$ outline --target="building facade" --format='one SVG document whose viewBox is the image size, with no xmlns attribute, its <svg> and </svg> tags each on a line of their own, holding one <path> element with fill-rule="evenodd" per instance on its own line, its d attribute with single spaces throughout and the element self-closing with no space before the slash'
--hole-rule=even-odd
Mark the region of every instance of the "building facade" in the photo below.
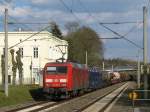
<svg viewBox="0 0 150 112">
<path fill-rule="evenodd" d="M 55 37 L 50 33 L 46 31 L 40 32 L 41 33 L 33 32 L 25 32 L 19 31 L 21 32 L 9 32 L 8 35 L 8 49 L 9 47 L 8 54 L 8 81 L 11 85 L 13 76 L 12 69 L 12 57 L 10 51 L 12 48 L 15 52 L 14 51 L 15 56 L 13 57 L 16 57 L 16 53 L 19 49 L 21 55 L 21 59 L 23 64 L 23 83 L 26 84 L 39 84 L 40 80 L 41 74 L 40 74 L 46 62 L 55 62 L 57 59 L 62 58 L 62 54 L 65 60 L 67 60 L 68 52 L 68 45 L 67 41 L 59 39 L 60 38 Z M 2 82 L 2 55 L 4 55 L 4 32 L 0 32 L 0 61 L 1 65 L 0 70 L 0 85 Z M 17 85 L 19 82 L 19 74 L 17 69 L 16 80 Z"/>
</svg>

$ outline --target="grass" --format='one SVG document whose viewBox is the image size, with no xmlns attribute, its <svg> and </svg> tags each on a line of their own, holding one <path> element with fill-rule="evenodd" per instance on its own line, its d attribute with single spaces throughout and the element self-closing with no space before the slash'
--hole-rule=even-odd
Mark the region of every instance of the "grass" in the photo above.
<svg viewBox="0 0 150 112">
<path fill-rule="evenodd" d="M 9 96 L 7 97 L 5 97 L 5 95 L 3 91 L 2 90 L 1 88 L 0 91 L 0 107 L 14 105 L 27 102 L 28 101 L 36 100 L 34 99 L 37 97 L 39 88 L 38 86 L 9 86 Z"/>
</svg>

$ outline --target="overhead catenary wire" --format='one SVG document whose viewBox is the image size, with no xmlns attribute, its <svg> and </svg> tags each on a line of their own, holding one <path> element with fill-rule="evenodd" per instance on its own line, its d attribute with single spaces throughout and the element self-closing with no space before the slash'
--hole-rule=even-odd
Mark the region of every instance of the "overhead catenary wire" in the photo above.
<svg viewBox="0 0 150 112">
<path fill-rule="evenodd" d="M 132 21 L 118 22 L 99 22 L 99 20 L 89 12 L 85 6 L 81 1 L 82 0 L 77 0 L 80 2 L 80 6 L 81 4 L 83 8 L 88 12 L 89 16 L 91 16 L 91 17 L 96 19 L 96 20 L 99 24 L 100 25 L 104 27 L 103 23 L 104 24 L 127 24 L 134 23 L 138 23 L 138 25 L 144 22 L 142 21 L 138 21 L 134 22 L 136 21 Z M 122 39 L 122 38 L 127 41 L 131 43 L 137 47 L 142 49 L 144 48 L 142 48 L 138 45 L 125 37 L 126 36 L 133 31 L 135 31 L 133 30 L 137 27 L 135 26 L 133 26 L 125 35 L 121 35 L 118 33 L 114 31 L 107 27 L 108 29 L 109 30 L 118 36 L 120 37 L 110 38 L 99 38 L 102 39 Z"/>
<path fill-rule="evenodd" d="M 132 27 L 128 32 L 123 35 L 124 37 L 128 35 L 130 33 L 134 31 L 137 26 L 137 25 L 136 25 Z M 99 38 L 102 39 L 122 39 L 122 37 L 114 37 L 112 38 Z M 138 23 L 138 26 L 140 24 L 142 23 Z"/>
<path fill-rule="evenodd" d="M 108 30 L 112 32 L 116 35 L 125 40 L 137 47 L 141 49 L 143 49 L 143 47 L 142 47 L 130 40 L 126 38 L 122 35 L 121 35 L 118 33 L 114 31 L 108 27 L 102 24 L 100 24 L 101 26 Z"/>
<path fill-rule="evenodd" d="M 125 21 L 123 22 L 100 22 L 100 24 L 127 24 L 134 23 L 132 24 L 137 23 L 142 23 L 144 21 Z"/>
<path fill-rule="evenodd" d="M 81 22 L 81 20 L 75 15 L 77 14 L 74 14 L 72 10 L 65 4 L 63 0 L 58 0 L 68 9 L 66 10 L 70 10 L 68 11 L 73 14 L 76 19 Z M 28 23 L 31 24 L 37 24 L 35 23 Z M 43 24 L 45 23 L 40 23 Z M 27 22 L 26 24 L 28 24 Z M 118 22 L 117 24 L 119 24 Z M 89 12 L 89 14 L 90 14 L 90 13 Z M 124 23 L 125 23 L 125 22 L 124 21 Z M 126 21 L 126 23 L 127 23 L 127 22 Z M 129 22 L 128 21 L 128 23 L 129 23 Z M 18 22 L 18 24 L 19 24 L 19 23 Z"/>
<path fill-rule="evenodd" d="M 119 39 L 123 38 L 125 40 L 129 42 L 135 46 L 141 49 L 143 49 L 143 48 L 130 40 L 125 37 L 127 35 L 134 30 L 132 28 L 131 31 L 125 34 L 125 36 L 121 35 L 118 33 L 112 30 L 101 23 L 98 24 L 104 27 L 115 34 L 121 38 L 115 37 L 117 38 L 108 38 L 111 39 Z M 64 0 L 59 0 L 66 8 L 67 9 L 74 15 L 73 11 L 62 1 Z M 95 18 L 92 14 L 88 11 L 89 16 L 91 16 Z M 79 3 L 82 4 L 84 6 L 80 0 L 77 0 L 81 2 Z M 75 16 L 79 21 L 80 19 L 79 20 L 77 16 Z M 105 39 L 107 38 L 102 38 Z M 100 39 L 102 39 L 101 37 Z M 97 18 L 96 19 L 97 21 Z M 137 21 L 136 22 L 137 24 Z M 128 21 L 128 23 L 129 23 L 129 22 Z M 141 22 L 140 21 L 140 23 L 141 23 Z"/>
<path fill-rule="evenodd" d="M 68 7 L 64 1 L 63 0 L 59 0 L 62 5 L 71 13 L 80 24 L 83 24 L 89 27 L 90 27 L 89 23 L 88 23 L 85 21 L 83 21 L 80 19 L 78 17 L 72 9 Z"/>
<path fill-rule="evenodd" d="M 8 15 L 11 20 L 11 22 L 9 19 L 8 23 L 9 25 L 13 25 L 17 28 L 18 28 L 17 24 L 20 24 L 27 28 L 27 29 L 32 30 L 30 27 L 25 24 L 23 24 L 23 23 L 18 21 L 18 20 L 13 17 L 9 15 Z M 15 21 L 15 22 L 14 23 L 14 21 Z"/>
<path fill-rule="evenodd" d="M 80 19 L 73 13 L 73 10 L 68 7 L 63 0 L 59 0 L 60 2 L 60 4 L 61 2 L 63 6 L 71 13 L 80 24 L 82 23 Z"/>
<path fill-rule="evenodd" d="M 26 41 L 36 35 L 50 27 L 50 25 L 47 26 L 36 33 L 32 34 L 32 35 L 25 39 L 20 42 L 19 42 L 12 46 L 7 49 L 10 49 Z"/>
<path fill-rule="evenodd" d="M 135 27 L 131 28 L 131 30 L 125 34 L 125 36 L 121 35 L 118 33 L 112 30 L 101 23 L 99 23 L 100 25 L 112 32 L 118 36 L 120 37 L 110 38 L 106 38 L 109 39 L 121 39 L 121 38 L 127 41 L 137 47 L 141 49 L 143 49 L 143 48 L 130 40 L 125 37 L 126 35 L 127 35 L 135 29 Z M 73 12 L 64 2 L 63 0 L 58 0 L 67 8 L 65 9 L 69 10 L 69 12 L 73 14 L 77 19 L 77 20 L 81 21 L 80 20 Z M 137 23 L 137 21 L 135 22 L 121 22 L 125 24 L 126 23 Z M 92 14 L 88 11 L 89 16 L 91 16 L 95 18 Z M 117 22 L 114 24 L 122 24 L 118 22 Z M 82 5 L 83 5 L 81 1 L 79 0 Z M 102 39 L 107 39 L 105 38 L 99 38 Z M 139 23 L 141 23 L 140 21 Z M 97 19 L 96 18 L 96 20 L 97 20 Z"/>
<path fill-rule="evenodd" d="M 13 25 L 17 26 L 15 25 L 17 24 L 21 24 L 25 26 L 26 27 L 28 26 L 24 24 L 49 24 L 49 25 L 43 28 L 37 32 L 33 34 L 25 39 L 19 42 L 8 48 L 9 49 L 10 49 L 26 41 L 30 41 L 32 40 L 28 40 L 31 38 L 45 30 L 49 28 L 50 26 L 51 28 L 50 23 L 46 22 L 17 22 L 18 21 L 14 18 L 9 16 L 11 18 L 16 22 L 11 21 L 8 21 L 8 24 Z M 42 39 L 36 39 L 37 40 L 44 40 Z M 27 28 L 30 30 L 31 30 L 29 27 Z M 34 40 L 35 40 L 35 39 L 34 39 Z"/>
<path fill-rule="evenodd" d="M 147 7 L 148 8 L 150 4 L 150 0 L 148 0 L 146 8 Z"/>
<path fill-rule="evenodd" d="M 7 24 L 51 24 L 48 22 L 10 22 Z"/>
<path fill-rule="evenodd" d="M 63 5 L 79 21 L 79 23 L 82 23 L 81 20 L 74 13 L 73 10 L 69 8 L 64 2 L 63 0 L 59 0 Z M 117 37 L 116 38 L 109 38 L 109 39 L 121 39 Z M 106 38 L 99 38 L 99 39 L 106 39 Z M 90 14 L 90 13 L 89 14 Z M 92 16 L 92 15 L 91 15 Z M 88 26 L 89 26 L 89 25 Z M 107 39 L 108 39 L 108 38 Z"/>
<path fill-rule="evenodd" d="M 128 32 L 123 35 L 125 37 L 126 36 L 134 30 L 136 30 L 134 29 L 138 26 L 133 26 Z M 122 37 L 114 37 L 112 38 L 99 38 L 102 39 L 122 39 Z M 139 23 L 138 24 L 139 26 Z"/>
<path fill-rule="evenodd" d="M 138 22 L 136 21 L 129 21 L 115 22 L 99 22 L 99 21 L 95 16 L 94 17 L 92 13 L 91 15 L 91 13 L 85 6 L 83 2 L 80 1 L 82 0 L 78 0 L 80 5 L 82 5 L 82 6 L 86 12 L 87 12 L 89 16 L 95 19 L 96 19 L 97 23 L 106 24 L 125 24 L 136 23 Z M 140 23 L 144 22 L 142 21 L 137 21 Z"/>
<path fill-rule="evenodd" d="M 122 39 L 119 37 L 113 37 L 111 38 L 98 38 L 101 39 Z"/>
<path fill-rule="evenodd" d="M 49 40 L 51 38 L 42 38 L 38 39 L 29 39 L 25 41 L 36 41 L 41 40 L 39 41 L 44 40 Z"/>
<path fill-rule="evenodd" d="M 141 23 L 139 23 L 135 25 L 132 27 L 131 28 L 128 32 L 123 35 L 124 37 L 128 35 L 128 34 L 132 32 L 141 24 L 143 24 L 143 22 Z"/>
<path fill-rule="evenodd" d="M 8 24 L 11 25 L 15 25 L 17 28 L 18 26 L 17 25 L 22 25 L 28 29 L 26 30 L 34 30 L 32 29 L 33 27 L 32 28 L 27 25 L 45 25 L 49 24 L 47 25 L 51 24 L 52 21 L 52 20 L 52 16 L 50 20 L 51 20 L 51 21 L 47 22 L 42 21 L 34 22 L 33 21 L 29 22 L 25 21 L 19 21 L 15 18 L 11 16 L 8 17 L 12 19 L 8 21 Z"/>
<path fill-rule="evenodd" d="M 79 21 L 80 24 L 82 21 L 74 14 L 73 10 L 71 9 L 66 5 L 63 0 L 59 0 L 64 6 Z M 116 38 L 109 38 L 109 39 L 119 39 L 117 36 Z M 106 39 L 106 38 L 99 38 L 99 39 Z M 89 25 L 88 25 L 89 26 Z M 108 38 L 107 39 L 108 39 Z"/>
</svg>

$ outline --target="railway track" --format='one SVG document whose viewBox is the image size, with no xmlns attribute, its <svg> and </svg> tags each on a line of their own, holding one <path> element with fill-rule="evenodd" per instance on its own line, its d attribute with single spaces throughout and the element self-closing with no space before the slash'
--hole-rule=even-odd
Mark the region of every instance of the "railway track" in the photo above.
<svg viewBox="0 0 150 112">
<path fill-rule="evenodd" d="M 49 103 L 53 103 L 52 102 L 46 101 L 42 101 L 29 105 L 17 108 L 8 110 L 5 112 L 16 112 L 23 111 L 32 110 L 32 106 L 34 108 L 38 108 L 48 105 Z"/>
<path fill-rule="evenodd" d="M 90 111 L 95 112 L 109 112 L 110 109 L 114 103 L 117 99 L 117 98 L 121 96 L 123 92 L 127 89 L 128 85 L 126 84 L 121 87 L 113 91 L 109 92 L 109 93 L 104 95 L 92 102 L 88 105 L 85 105 L 87 106 L 81 108 L 80 110 L 76 111 L 77 112 L 92 112 Z"/>
<path fill-rule="evenodd" d="M 6 112 L 44 112 L 42 111 L 47 112 L 59 112 L 57 111 L 66 112 L 89 112 L 86 110 L 90 108 L 89 107 L 93 105 L 100 100 L 104 98 L 115 91 L 117 88 L 123 85 L 125 86 L 124 88 L 122 88 L 120 92 L 124 90 L 126 86 L 125 85 L 127 84 L 123 83 L 120 83 L 122 84 L 118 84 L 108 87 L 98 90 L 99 92 L 100 90 L 100 96 L 99 94 L 97 98 L 94 97 L 97 95 L 94 95 L 99 93 L 97 91 L 91 92 L 93 93 L 88 93 L 84 95 L 70 99 L 56 102 L 52 101 L 47 101 L 38 103 L 34 105 L 32 105 L 25 107 L 12 110 Z M 103 109 L 104 111 L 106 107 L 107 108 L 105 104 L 105 107 Z M 114 97 L 117 97 L 118 93 L 117 95 Z M 113 101 L 112 99 L 111 102 Z M 111 104 L 107 105 L 108 106 Z M 101 110 L 100 112 L 102 112 Z"/>
<path fill-rule="evenodd" d="M 121 84 L 114 85 L 110 87 L 109 87 L 99 90 L 100 92 L 97 94 L 96 92 L 97 96 L 94 94 L 85 95 L 80 97 L 81 98 L 76 99 L 73 101 L 68 102 L 65 104 L 57 105 L 56 107 L 44 109 L 44 112 L 60 112 L 58 111 L 65 112 L 95 112 L 92 110 L 95 110 L 95 108 L 91 108 L 93 109 L 89 111 L 86 109 L 90 109 L 87 107 L 89 107 L 98 101 L 104 98 L 108 95 L 112 93 L 121 86 L 124 86 L 124 90 L 125 89 L 125 85 L 127 84 L 123 83 Z M 101 111 L 96 111 L 99 112 L 103 112 L 103 110 Z M 108 108 L 106 106 L 106 105 L 104 107 Z M 99 104 L 98 107 L 100 107 Z M 116 96 L 116 93 L 115 94 Z M 95 96 L 97 97 L 94 97 Z"/>
</svg>

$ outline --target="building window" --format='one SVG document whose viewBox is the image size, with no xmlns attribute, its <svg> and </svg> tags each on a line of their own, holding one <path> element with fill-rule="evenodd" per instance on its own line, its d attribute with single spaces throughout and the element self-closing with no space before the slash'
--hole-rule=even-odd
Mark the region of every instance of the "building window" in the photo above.
<svg viewBox="0 0 150 112">
<path fill-rule="evenodd" d="M 33 50 L 34 55 L 33 53 L 34 57 L 34 58 L 38 58 L 38 47 L 34 47 Z"/>
<path fill-rule="evenodd" d="M 23 48 L 19 48 L 20 54 L 22 58 L 23 56 Z"/>
</svg>

